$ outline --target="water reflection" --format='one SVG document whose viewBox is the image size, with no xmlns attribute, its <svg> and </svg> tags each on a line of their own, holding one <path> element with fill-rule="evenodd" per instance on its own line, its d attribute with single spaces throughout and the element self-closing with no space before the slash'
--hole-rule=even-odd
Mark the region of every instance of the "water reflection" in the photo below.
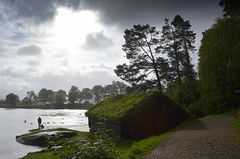
<svg viewBox="0 0 240 159">
<path fill-rule="evenodd" d="M 0 109 L 0 158 L 9 159 L 13 159 L 21 157 L 25 155 L 26 153 L 40 150 L 40 148 L 31 146 L 27 146 L 19 144 L 15 140 L 15 136 L 25 133 L 30 129 L 34 129 L 38 127 L 37 118 L 40 116 L 44 125 L 45 129 L 52 128 L 56 128 L 60 127 L 63 128 L 67 128 L 82 131 L 89 131 L 87 118 L 85 116 L 85 110 L 79 110 L 57 109 L 52 110 L 40 109 Z"/>
</svg>

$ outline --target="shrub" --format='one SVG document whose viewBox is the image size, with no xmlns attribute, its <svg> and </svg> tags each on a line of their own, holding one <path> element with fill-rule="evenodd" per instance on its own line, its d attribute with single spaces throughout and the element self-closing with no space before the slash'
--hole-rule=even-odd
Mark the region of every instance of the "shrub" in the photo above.
<svg viewBox="0 0 240 159">
<path fill-rule="evenodd" d="M 108 130 L 102 129 L 98 129 L 94 134 L 92 140 L 86 141 L 83 143 L 72 146 L 74 147 L 69 147 L 69 149 L 73 149 L 67 152 L 69 153 L 61 157 L 64 159 L 114 159 L 118 158 L 118 151 L 115 145 L 109 135 Z"/>
</svg>

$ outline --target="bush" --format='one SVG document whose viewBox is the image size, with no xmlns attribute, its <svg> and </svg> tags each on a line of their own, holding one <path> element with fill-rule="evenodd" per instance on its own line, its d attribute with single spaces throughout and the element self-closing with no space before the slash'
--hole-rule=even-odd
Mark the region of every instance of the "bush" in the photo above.
<svg viewBox="0 0 240 159">
<path fill-rule="evenodd" d="M 72 150 L 69 150 L 67 155 L 62 156 L 63 159 L 114 159 L 118 158 L 118 151 L 115 145 L 112 141 L 112 140 L 109 136 L 108 130 L 100 129 L 99 129 L 94 133 L 93 138 L 93 140 L 87 141 L 83 142 L 85 143 L 80 143 L 71 147 L 68 148 Z"/>
</svg>

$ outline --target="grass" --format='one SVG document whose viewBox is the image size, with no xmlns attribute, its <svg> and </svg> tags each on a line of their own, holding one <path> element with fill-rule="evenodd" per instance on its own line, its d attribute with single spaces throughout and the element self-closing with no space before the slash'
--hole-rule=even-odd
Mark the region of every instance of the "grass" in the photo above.
<svg viewBox="0 0 240 159">
<path fill-rule="evenodd" d="M 133 94 L 129 95 L 122 95 L 112 98 L 107 99 L 97 104 L 96 105 L 96 106 L 90 109 L 86 114 L 88 116 L 106 117 L 111 119 L 114 120 L 118 120 L 123 117 L 126 112 L 132 108 L 138 105 L 147 95 L 148 94 Z"/>
<path fill-rule="evenodd" d="M 240 135 L 240 118 L 236 119 L 235 119 L 233 123 L 236 130 L 239 135 Z"/>
<path fill-rule="evenodd" d="M 170 132 L 172 133 L 167 133 L 159 135 L 160 136 L 155 136 L 145 139 L 137 141 L 124 141 L 124 140 L 119 142 L 118 145 L 118 146 L 120 150 L 120 154 L 119 159 L 137 159 L 142 157 L 148 154 L 155 148 L 164 140 L 174 132 Z"/>
<path fill-rule="evenodd" d="M 120 154 L 119 159 L 137 159 L 148 154 L 149 153 L 155 148 L 165 139 L 172 134 L 174 133 L 172 132 L 168 133 L 167 133 L 141 140 L 129 141 L 131 140 L 118 140 L 116 144 Z M 56 149 L 58 150 L 51 149 L 43 151 L 38 152 L 30 153 L 22 159 L 60 159 L 62 155 L 66 155 L 70 150 L 71 152 L 70 144 L 65 144 L 65 146 L 61 149 Z M 77 140 L 76 138 L 73 140 Z"/>
<path fill-rule="evenodd" d="M 234 128 L 235 126 L 236 131 L 240 137 L 240 116 L 236 116 L 238 117 L 233 121 Z M 238 109 L 237 114 L 240 115 L 240 109 Z"/>
<path fill-rule="evenodd" d="M 58 159 L 61 157 L 59 156 L 53 152 L 41 152 L 43 151 L 40 152 L 30 153 L 26 156 L 21 159 Z"/>
<path fill-rule="evenodd" d="M 61 157 L 61 155 L 65 155 L 66 154 L 70 151 L 72 151 L 71 148 L 71 146 L 78 142 L 82 140 L 88 140 L 91 138 L 91 134 L 88 132 L 83 132 L 77 131 L 61 128 L 56 128 L 58 129 L 39 130 L 35 129 L 31 130 L 31 132 L 23 135 L 27 137 L 35 134 L 41 132 L 61 131 L 72 131 L 77 133 L 77 135 L 71 138 L 66 139 L 56 136 L 50 139 L 50 141 L 48 141 L 48 143 L 47 147 L 55 145 L 58 146 L 62 146 L 61 148 L 57 149 L 52 148 L 48 148 L 39 152 L 36 152 L 30 153 L 23 157 L 22 159 L 60 159 Z"/>
</svg>

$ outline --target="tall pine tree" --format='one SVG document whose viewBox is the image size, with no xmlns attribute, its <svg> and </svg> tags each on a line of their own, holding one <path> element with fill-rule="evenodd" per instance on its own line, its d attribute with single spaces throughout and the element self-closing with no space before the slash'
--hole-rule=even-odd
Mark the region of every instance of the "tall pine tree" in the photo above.
<svg viewBox="0 0 240 159">
<path fill-rule="evenodd" d="M 116 69 L 115 68 L 115 73 L 122 79 L 128 82 L 133 86 L 138 86 L 140 85 L 142 89 L 147 89 L 151 88 L 156 87 L 160 90 L 162 89 L 163 76 L 167 73 L 161 68 L 167 68 L 167 62 L 161 57 L 159 52 L 156 50 L 159 45 L 159 33 L 155 27 L 151 27 L 151 26 L 147 24 L 145 25 L 134 25 L 133 28 L 125 30 L 125 36 L 124 34 L 125 43 L 122 47 L 126 53 L 126 57 L 129 61 L 129 64 L 118 65 Z"/>
<path fill-rule="evenodd" d="M 195 49 L 194 45 L 195 39 L 195 33 L 191 29 L 191 25 L 188 20 L 184 20 L 181 16 L 177 15 L 169 25 L 168 19 L 165 19 L 165 23 L 162 29 L 162 37 L 161 39 L 163 52 L 167 54 L 169 58 L 170 66 L 170 74 L 171 74 L 169 83 L 168 88 L 168 93 L 175 99 L 180 103 L 186 106 L 190 105 L 195 101 L 197 97 L 196 92 L 196 73 L 194 69 L 194 66 L 191 61 L 190 53 L 193 53 Z"/>
</svg>

